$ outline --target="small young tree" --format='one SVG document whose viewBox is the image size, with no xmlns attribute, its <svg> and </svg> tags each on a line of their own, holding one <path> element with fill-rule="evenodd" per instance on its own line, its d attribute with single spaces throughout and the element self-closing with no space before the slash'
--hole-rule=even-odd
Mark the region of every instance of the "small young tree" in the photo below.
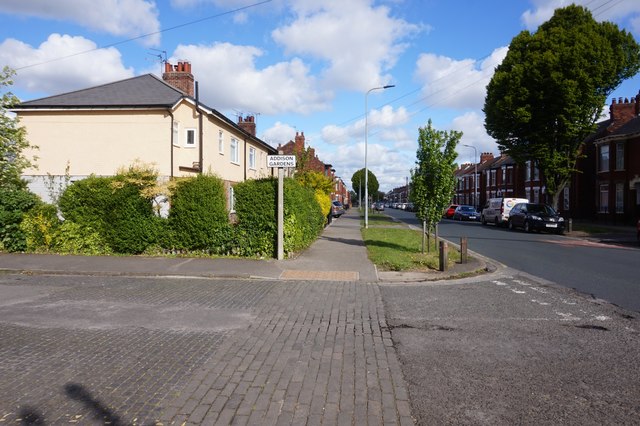
<svg viewBox="0 0 640 426">
<path fill-rule="evenodd" d="M 5 92 L 6 87 L 13 84 L 12 77 L 16 72 L 5 66 L 0 75 L 0 89 L 1 93 L 0 102 L 0 185 L 4 188 L 21 189 L 25 189 L 25 183 L 21 179 L 21 174 L 24 169 L 32 166 L 36 162 L 36 157 L 30 158 L 26 157 L 23 153 L 29 146 L 26 136 L 26 132 L 24 128 L 19 126 L 16 118 L 9 115 L 8 110 L 20 101 L 10 92 Z"/>
<path fill-rule="evenodd" d="M 426 233 L 430 233 L 441 218 L 443 211 L 450 202 L 454 193 L 455 183 L 454 173 L 455 169 L 455 160 L 457 156 L 455 149 L 462 136 L 462 132 L 454 131 L 439 131 L 433 128 L 431 120 L 429 120 L 426 127 L 420 127 L 419 132 L 416 168 L 411 171 L 411 199 L 416 210 L 416 216 L 423 221 L 423 228 Z M 423 253 L 424 251 L 424 235 L 423 237 Z"/>
</svg>

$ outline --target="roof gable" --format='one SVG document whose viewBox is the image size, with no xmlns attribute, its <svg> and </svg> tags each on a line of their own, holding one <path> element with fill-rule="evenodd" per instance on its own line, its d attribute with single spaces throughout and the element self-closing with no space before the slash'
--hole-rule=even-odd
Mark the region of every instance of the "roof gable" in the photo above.
<svg viewBox="0 0 640 426">
<path fill-rule="evenodd" d="M 62 108 L 137 107 L 171 107 L 182 98 L 186 96 L 183 92 L 166 83 L 152 74 L 143 75 L 94 87 L 24 102 L 17 106 L 16 109 Z"/>
</svg>

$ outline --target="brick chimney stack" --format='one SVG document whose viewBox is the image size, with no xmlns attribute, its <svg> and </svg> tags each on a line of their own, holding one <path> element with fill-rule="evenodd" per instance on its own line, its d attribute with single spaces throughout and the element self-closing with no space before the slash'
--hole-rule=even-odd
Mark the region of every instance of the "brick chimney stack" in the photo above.
<svg viewBox="0 0 640 426">
<path fill-rule="evenodd" d="M 480 162 L 481 164 L 494 158 L 493 154 L 489 152 L 485 152 L 480 154 Z"/>
<path fill-rule="evenodd" d="M 191 71 L 191 66 L 190 62 L 183 61 L 179 61 L 175 66 L 168 62 L 165 63 L 165 71 L 162 77 L 165 82 L 180 90 L 189 96 L 194 98 L 194 77 Z"/>
<path fill-rule="evenodd" d="M 640 92 L 636 96 L 629 99 L 620 97 L 617 102 L 615 98 L 614 98 L 610 107 L 610 117 L 611 123 L 608 127 L 608 131 L 612 132 L 640 114 Z"/>
<path fill-rule="evenodd" d="M 296 134 L 294 144 L 295 148 L 295 152 L 301 152 L 304 150 L 305 140 L 304 132 L 300 132 L 300 133 L 296 132 Z"/>
<path fill-rule="evenodd" d="M 254 116 L 248 116 L 243 119 L 243 117 L 239 115 L 238 120 L 238 126 L 244 131 L 249 134 L 253 136 L 256 136 L 256 125 Z"/>
</svg>

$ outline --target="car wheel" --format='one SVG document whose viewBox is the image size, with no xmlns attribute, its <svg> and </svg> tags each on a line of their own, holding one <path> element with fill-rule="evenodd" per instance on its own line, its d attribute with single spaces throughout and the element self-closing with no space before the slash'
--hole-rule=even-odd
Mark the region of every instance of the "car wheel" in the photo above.
<svg viewBox="0 0 640 426">
<path fill-rule="evenodd" d="M 499 222 L 497 216 L 494 219 L 494 224 L 497 228 L 499 226 Z"/>
<path fill-rule="evenodd" d="M 508 221 L 508 229 L 513 231 L 514 229 L 513 221 L 510 218 Z"/>
<path fill-rule="evenodd" d="M 530 225 L 528 221 L 525 221 L 524 224 L 524 231 L 527 232 L 532 232 L 531 226 Z"/>
<path fill-rule="evenodd" d="M 485 217 L 484 216 L 483 214 L 481 217 L 481 224 L 483 225 L 487 225 L 487 222 Z"/>
</svg>

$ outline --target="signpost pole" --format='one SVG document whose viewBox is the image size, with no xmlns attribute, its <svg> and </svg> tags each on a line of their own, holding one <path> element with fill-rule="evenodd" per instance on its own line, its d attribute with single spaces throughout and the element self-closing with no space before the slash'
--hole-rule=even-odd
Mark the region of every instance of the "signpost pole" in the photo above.
<svg viewBox="0 0 640 426">
<path fill-rule="evenodd" d="M 284 244 L 283 246 L 284 232 L 283 230 L 284 226 L 284 187 L 283 183 L 284 177 L 284 167 L 278 167 L 278 174 L 277 217 L 277 260 L 284 260 Z"/>
<path fill-rule="evenodd" d="M 296 168 L 296 159 L 295 155 L 282 155 L 281 150 L 278 155 L 267 155 L 267 166 L 273 168 L 277 167 L 278 169 L 277 211 L 277 260 L 284 260 L 284 168 Z"/>
</svg>

